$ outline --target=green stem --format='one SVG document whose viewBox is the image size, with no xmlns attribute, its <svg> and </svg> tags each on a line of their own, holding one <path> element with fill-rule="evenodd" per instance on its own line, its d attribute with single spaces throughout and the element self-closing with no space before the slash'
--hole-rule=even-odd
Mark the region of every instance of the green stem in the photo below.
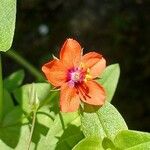
<svg viewBox="0 0 150 150">
<path fill-rule="evenodd" d="M 2 72 L 2 66 L 1 53 L 0 55 L 0 122 L 2 120 L 3 114 L 3 85 Z"/>
<path fill-rule="evenodd" d="M 36 118 L 36 114 L 37 110 L 34 110 L 33 115 L 33 117 L 31 129 L 29 137 L 29 140 L 27 150 L 31 149 L 30 148 L 31 143 L 32 139 L 32 137 L 35 125 Z"/>
<path fill-rule="evenodd" d="M 44 79 L 43 75 L 31 64 L 16 52 L 13 50 L 9 50 L 6 54 L 13 59 L 26 68 L 32 75 L 36 77 L 38 81 L 43 81 Z"/>
</svg>

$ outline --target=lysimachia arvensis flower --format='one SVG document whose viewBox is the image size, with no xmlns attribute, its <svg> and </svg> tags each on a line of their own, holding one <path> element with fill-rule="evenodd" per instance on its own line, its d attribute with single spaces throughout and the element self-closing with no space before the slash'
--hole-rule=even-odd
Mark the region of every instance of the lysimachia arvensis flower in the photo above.
<svg viewBox="0 0 150 150">
<path fill-rule="evenodd" d="M 105 92 L 104 88 L 93 79 L 96 79 L 102 73 L 106 66 L 106 62 L 102 55 L 95 52 L 90 52 L 84 55 L 83 54 L 83 50 L 80 45 L 76 40 L 71 39 L 67 39 L 63 45 L 60 51 L 60 57 L 59 59 L 55 58 L 55 59 L 47 63 L 42 66 L 42 70 L 46 76 L 49 82 L 57 88 L 60 88 L 60 105 L 61 111 L 65 112 L 69 112 L 76 111 L 79 107 L 81 101 L 88 104 L 101 106 L 104 104 L 106 95 Z"/>
</svg>

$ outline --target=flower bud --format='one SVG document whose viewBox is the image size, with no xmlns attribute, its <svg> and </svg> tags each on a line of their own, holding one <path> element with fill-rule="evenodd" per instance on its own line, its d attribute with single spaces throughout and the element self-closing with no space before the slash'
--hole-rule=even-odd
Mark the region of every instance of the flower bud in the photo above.
<svg viewBox="0 0 150 150">
<path fill-rule="evenodd" d="M 38 98 L 36 90 L 35 85 L 36 84 L 32 83 L 29 90 L 29 103 L 32 109 L 34 110 L 38 108 L 39 106 L 39 98 Z"/>
</svg>

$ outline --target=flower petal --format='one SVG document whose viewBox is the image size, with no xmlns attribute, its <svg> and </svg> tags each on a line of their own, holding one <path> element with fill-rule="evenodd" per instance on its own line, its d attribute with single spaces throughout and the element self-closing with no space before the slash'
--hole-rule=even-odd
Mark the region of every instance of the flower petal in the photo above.
<svg viewBox="0 0 150 150">
<path fill-rule="evenodd" d="M 106 60 L 102 57 L 103 56 L 95 52 L 90 52 L 86 54 L 82 57 L 82 62 L 85 66 L 85 67 L 90 69 L 90 72 L 92 76 L 92 78 L 96 78 L 97 77 L 103 72 L 106 67 Z"/>
<path fill-rule="evenodd" d="M 104 88 L 97 83 L 98 82 L 92 81 L 87 81 L 87 82 L 80 86 L 79 89 L 80 87 L 79 92 L 80 98 L 83 102 L 93 105 L 103 105 L 105 101 L 105 96 L 106 98 Z"/>
<path fill-rule="evenodd" d="M 82 54 L 82 50 L 80 44 L 75 40 L 71 39 L 67 39 L 63 45 L 61 49 L 60 56 L 60 61 L 61 59 L 63 63 L 69 68 L 74 67 L 79 65 L 81 58 Z"/>
<path fill-rule="evenodd" d="M 76 92 L 78 91 L 73 87 L 69 87 L 68 83 L 66 83 L 61 86 L 60 101 L 60 107 L 62 112 L 71 112 L 76 111 L 79 107 L 80 101 L 79 97 Z"/>
<path fill-rule="evenodd" d="M 62 84 L 66 82 L 67 76 L 67 70 L 61 62 L 60 60 L 55 60 L 57 59 L 54 60 L 47 63 L 42 66 L 42 70 L 46 76 L 46 77 L 50 83 L 57 87 L 62 85 Z"/>
</svg>

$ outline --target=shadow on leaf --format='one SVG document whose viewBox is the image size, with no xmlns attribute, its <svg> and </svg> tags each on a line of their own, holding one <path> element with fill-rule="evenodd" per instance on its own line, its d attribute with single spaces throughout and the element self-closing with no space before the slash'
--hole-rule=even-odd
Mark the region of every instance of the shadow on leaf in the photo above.
<svg viewBox="0 0 150 150">
<path fill-rule="evenodd" d="M 64 131 L 63 135 L 60 137 L 58 137 L 59 140 L 56 147 L 56 150 L 64 149 L 65 150 L 71 150 L 80 140 L 84 138 L 84 136 L 80 129 L 81 128 L 74 125 L 69 125 Z"/>
</svg>

